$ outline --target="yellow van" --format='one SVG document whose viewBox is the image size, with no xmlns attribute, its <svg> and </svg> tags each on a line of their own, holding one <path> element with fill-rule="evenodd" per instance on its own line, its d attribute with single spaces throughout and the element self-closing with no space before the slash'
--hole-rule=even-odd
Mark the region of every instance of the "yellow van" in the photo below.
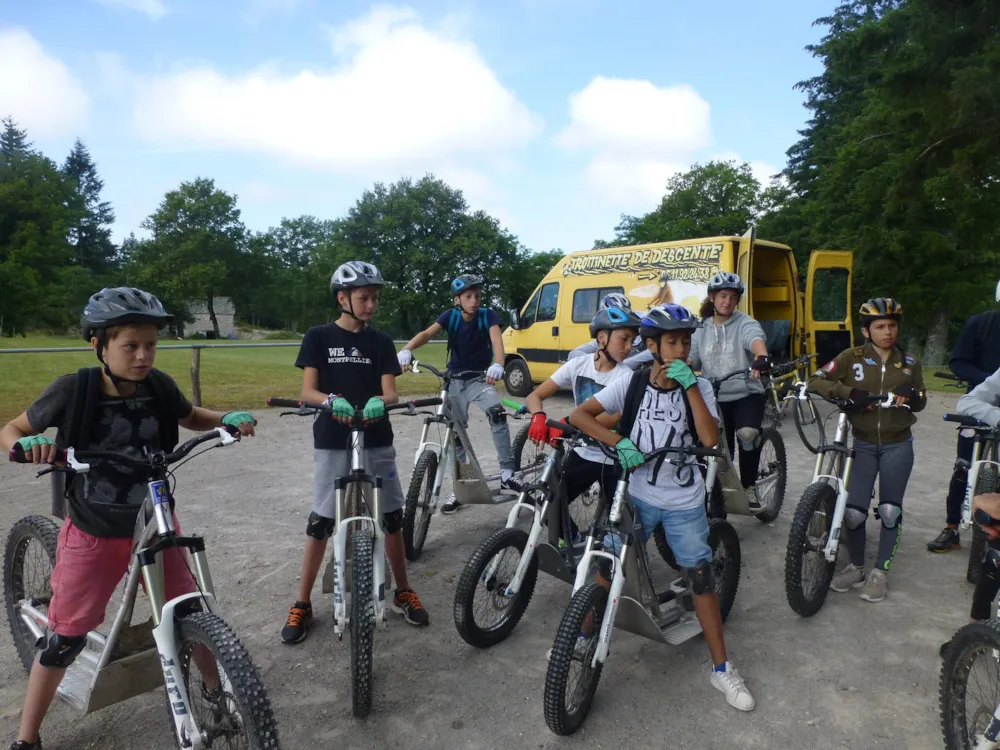
<svg viewBox="0 0 1000 750">
<path fill-rule="evenodd" d="M 721 269 L 739 274 L 748 287 L 738 308 L 758 320 L 766 332 L 769 353 L 779 361 L 806 353 L 817 353 L 816 368 L 823 365 L 852 343 L 851 286 L 852 252 L 819 250 L 811 254 L 804 290 L 790 246 L 758 239 L 754 228 L 742 236 L 716 237 L 593 250 L 568 254 L 550 270 L 521 310 L 510 310 L 511 326 L 503 332 L 505 352 L 505 387 L 513 396 L 524 397 L 539 383 L 552 375 L 574 348 L 590 340 L 589 325 L 603 296 L 612 292 L 626 293 L 637 313 L 664 302 L 681 303 L 697 315 L 711 277 Z"/>
</svg>

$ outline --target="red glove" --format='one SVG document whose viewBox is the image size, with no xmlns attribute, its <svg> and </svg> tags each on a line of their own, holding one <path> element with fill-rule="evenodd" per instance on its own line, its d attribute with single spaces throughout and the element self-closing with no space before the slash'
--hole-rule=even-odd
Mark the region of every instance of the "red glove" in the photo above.
<svg viewBox="0 0 1000 750">
<path fill-rule="evenodd" d="M 558 428 L 548 427 L 548 440 L 549 444 L 555 446 L 557 441 L 565 435 L 564 430 Z M 568 418 L 564 418 L 558 421 L 568 424 Z"/>
<path fill-rule="evenodd" d="M 547 441 L 549 433 L 546 423 L 547 419 L 545 412 L 537 412 L 532 417 L 528 433 L 528 438 L 537 444 L 543 443 Z"/>
</svg>

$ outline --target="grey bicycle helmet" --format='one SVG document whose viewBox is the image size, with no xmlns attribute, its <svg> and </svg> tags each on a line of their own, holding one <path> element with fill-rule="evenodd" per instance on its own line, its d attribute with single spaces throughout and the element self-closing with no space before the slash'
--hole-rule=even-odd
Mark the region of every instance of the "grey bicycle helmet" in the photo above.
<svg viewBox="0 0 1000 750">
<path fill-rule="evenodd" d="M 373 286 L 381 287 L 385 285 L 384 279 L 378 269 L 372 264 L 362 261 L 350 261 L 339 266 L 331 277 L 330 286 L 331 293 L 336 297 L 336 293 L 341 290 Z"/>
<path fill-rule="evenodd" d="M 735 290 L 742 296 L 745 292 L 745 288 L 744 284 L 738 275 L 734 273 L 724 271 L 720 271 L 713 276 L 708 285 L 707 290 L 710 293 L 728 289 Z"/>
<path fill-rule="evenodd" d="M 640 337 L 644 340 L 651 337 L 655 338 L 664 332 L 684 330 L 693 331 L 699 327 L 699 321 L 686 307 L 673 303 L 667 303 L 649 310 L 641 320 L 641 325 L 639 331 Z"/>
<path fill-rule="evenodd" d="M 596 338 L 598 332 L 603 330 L 610 331 L 620 329 L 639 329 L 641 324 L 639 317 L 630 311 L 616 306 L 612 306 L 600 311 L 592 320 L 589 327 L 591 337 Z"/>
<path fill-rule="evenodd" d="M 161 328 L 173 320 L 174 316 L 166 312 L 159 300 L 153 295 L 140 289 L 125 287 L 103 289 L 90 297 L 81 316 L 80 323 L 84 340 L 88 341 L 99 332 L 113 326 L 135 324 L 155 324 Z"/>
<path fill-rule="evenodd" d="M 601 299 L 598 308 L 599 312 L 612 307 L 617 307 L 627 312 L 632 310 L 631 303 L 627 296 L 623 294 L 614 292 L 606 295 Z"/>
<path fill-rule="evenodd" d="M 456 278 L 451 283 L 450 288 L 452 295 L 458 295 L 466 291 L 469 291 L 483 286 L 484 282 L 483 278 L 474 274 L 463 274 Z"/>
</svg>

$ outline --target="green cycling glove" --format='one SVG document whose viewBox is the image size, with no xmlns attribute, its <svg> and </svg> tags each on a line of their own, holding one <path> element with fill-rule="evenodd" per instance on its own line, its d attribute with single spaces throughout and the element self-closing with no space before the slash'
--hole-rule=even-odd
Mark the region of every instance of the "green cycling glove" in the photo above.
<svg viewBox="0 0 1000 750">
<path fill-rule="evenodd" d="M 666 373 L 667 377 L 676 381 L 686 390 L 695 385 L 697 381 L 695 374 L 685 361 L 681 359 L 675 359 L 671 364 Z"/>
<path fill-rule="evenodd" d="M 34 446 L 38 446 L 55 445 L 54 441 L 48 437 L 43 435 L 34 435 L 26 437 L 20 438 L 16 442 L 22 449 L 25 454 L 29 454 Z"/>
<path fill-rule="evenodd" d="M 353 418 L 355 410 L 352 404 L 342 396 L 331 395 L 327 402 L 332 410 L 332 418 L 347 420 Z"/>
<path fill-rule="evenodd" d="M 366 404 L 363 410 L 363 415 L 366 420 L 374 420 L 383 418 L 386 414 L 385 403 L 380 397 L 371 397 Z"/>
<path fill-rule="evenodd" d="M 639 466 L 643 464 L 645 460 L 643 455 L 631 439 L 626 437 L 621 439 L 615 446 L 622 469 L 626 471 Z"/>
<path fill-rule="evenodd" d="M 226 427 L 237 428 L 242 424 L 248 422 L 252 424 L 256 424 L 256 420 L 251 413 L 244 411 L 236 411 L 227 413 L 222 417 L 221 424 Z"/>
</svg>

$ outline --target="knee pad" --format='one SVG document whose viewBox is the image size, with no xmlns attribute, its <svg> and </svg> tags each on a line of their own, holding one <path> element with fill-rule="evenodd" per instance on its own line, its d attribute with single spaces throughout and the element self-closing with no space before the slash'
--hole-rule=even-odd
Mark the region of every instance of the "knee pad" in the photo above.
<svg viewBox="0 0 1000 750">
<path fill-rule="evenodd" d="M 46 642 L 44 636 L 38 639 L 37 646 L 40 650 L 39 662 L 42 667 L 64 669 L 69 667 L 86 645 L 86 636 L 67 637 L 56 634 L 51 634 Z"/>
<path fill-rule="evenodd" d="M 852 506 L 848 506 L 845 513 L 844 520 L 846 527 L 850 530 L 856 530 L 863 527 L 867 519 L 867 509 L 863 510 Z"/>
<path fill-rule="evenodd" d="M 501 404 L 497 404 L 490 407 L 485 411 L 489 422 L 492 425 L 506 424 L 507 419 L 507 414 L 505 409 Z"/>
<path fill-rule="evenodd" d="M 735 434 L 741 448 L 745 451 L 752 451 L 757 449 L 761 443 L 761 435 L 760 430 L 750 427 L 744 427 L 737 430 Z"/>
<path fill-rule="evenodd" d="M 713 591 L 715 587 L 713 570 L 710 562 L 703 560 L 697 564 L 694 568 L 685 568 L 685 573 L 690 583 L 692 592 L 698 595 Z"/>
<path fill-rule="evenodd" d="M 327 518 L 311 512 L 307 522 L 306 535 L 319 541 L 326 541 L 331 537 L 333 532 L 335 523 L 334 519 Z"/>
<path fill-rule="evenodd" d="M 970 462 L 963 458 L 957 458 L 953 468 L 953 479 L 957 479 L 964 484 L 967 480 L 968 476 L 968 471 L 970 467 Z"/>
<path fill-rule="evenodd" d="M 392 534 L 400 531 L 403 527 L 403 509 L 398 509 L 393 511 L 383 514 L 383 523 L 385 534 Z"/>
<path fill-rule="evenodd" d="M 901 506 L 887 503 L 882 503 L 877 506 L 876 515 L 881 521 L 885 529 L 894 529 L 901 521 L 902 511 Z"/>
</svg>

